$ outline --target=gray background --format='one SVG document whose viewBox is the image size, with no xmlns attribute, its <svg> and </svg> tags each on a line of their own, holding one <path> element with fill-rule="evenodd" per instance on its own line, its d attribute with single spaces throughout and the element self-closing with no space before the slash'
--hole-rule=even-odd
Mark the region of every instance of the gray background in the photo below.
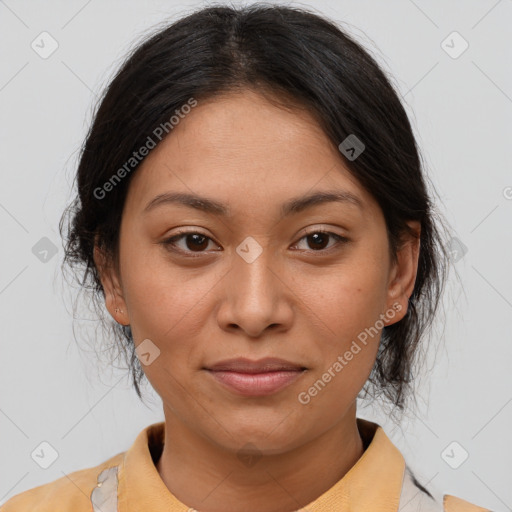
<svg viewBox="0 0 512 512">
<path fill-rule="evenodd" d="M 147 385 L 148 407 L 138 401 L 124 370 L 109 369 L 108 358 L 101 366 L 83 338 L 94 336 L 92 314 L 81 311 L 73 334 L 72 301 L 76 293 L 60 277 L 62 250 L 57 223 L 68 200 L 79 148 L 89 124 L 95 99 L 129 48 L 156 24 L 206 3 L 178 1 L 56 1 L 36 2 L 0 0 L 0 104 L 2 114 L 0 164 L 0 223 L 1 227 L 0 280 L 1 350 L 2 355 L 0 419 L 0 504 L 19 492 L 96 464 L 129 447 L 142 427 L 163 419 L 160 399 Z M 409 113 L 432 180 L 440 195 L 438 204 L 467 250 L 466 254 L 454 240 L 454 266 L 464 286 L 460 287 L 452 274 L 444 307 L 446 319 L 438 322 L 426 359 L 431 370 L 418 383 L 418 411 L 408 413 L 397 428 L 380 408 L 361 408 L 358 415 L 381 423 L 421 480 L 437 497 L 447 492 L 496 511 L 512 510 L 512 446 L 509 439 L 512 417 L 511 344 L 512 286 L 512 183 L 510 141 L 512 137 L 511 0 L 449 1 L 329 1 L 290 4 L 311 6 L 337 21 L 350 31 L 394 77 Z M 41 469 L 29 455 L 44 441 L 50 443 L 60 455 L 48 469 Z M 32 49 L 31 43 L 42 45 L 40 33 L 46 30 L 59 46 L 46 60 Z M 458 56 L 464 42 L 453 35 L 443 42 L 455 30 L 470 46 Z M 464 449 L 470 456 L 456 469 L 462 458 Z M 42 252 L 54 246 L 57 254 Z M 82 342 L 79 351 L 74 335 Z"/>
</svg>

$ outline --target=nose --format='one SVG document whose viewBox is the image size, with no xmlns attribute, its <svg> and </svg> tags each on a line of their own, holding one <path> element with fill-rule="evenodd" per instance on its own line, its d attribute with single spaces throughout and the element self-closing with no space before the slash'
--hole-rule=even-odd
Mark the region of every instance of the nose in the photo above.
<svg viewBox="0 0 512 512">
<path fill-rule="evenodd" d="M 255 338 L 263 336 L 266 330 L 272 330 L 274 333 L 290 329 L 293 319 L 293 292 L 283 269 L 272 256 L 269 249 L 265 248 L 252 262 L 235 252 L 231 269 L 222 281 L 221 303 L 217 310 L 217 319 L 219 326 L 224 330 L 231 331 L 242 330 L 248 337 Z"/>
</svg>

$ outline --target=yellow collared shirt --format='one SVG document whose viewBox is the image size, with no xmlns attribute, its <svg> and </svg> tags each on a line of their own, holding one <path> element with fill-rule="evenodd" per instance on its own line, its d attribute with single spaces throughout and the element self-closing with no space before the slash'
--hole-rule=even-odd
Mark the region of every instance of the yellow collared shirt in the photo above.
<svg viewBox="0 0 512 512">
<path fill-rule="evenodd" d="M 130 448 L 125 452 L 117 454 L 98 466 L 77 471 L 54 481 L 23 492 L 11 498 L 0 508 L 1 512 L 195 512 L 179 500 L 167 489 L 154 464 L 150 449 L 155 453 L 161 453 L 164 439 L 165 423 L 161 422 L 149 426 L 141 431 Z M 378 424 L 357 417 L 358 427 L 367 447 L 360 459 L 340 480 L 323 494 L 298 512 L 487 512 L 491 511 L 445 493 L 442 503 L 438 503 L 418 486 L 401 453 Z"/>
</svg>

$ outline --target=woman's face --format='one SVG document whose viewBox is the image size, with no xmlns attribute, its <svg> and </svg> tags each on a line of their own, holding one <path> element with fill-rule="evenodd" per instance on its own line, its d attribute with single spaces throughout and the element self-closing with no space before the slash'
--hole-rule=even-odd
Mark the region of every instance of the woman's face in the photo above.
<svg viewBox="0 0 512 512">
<path fill-rule="evenodd" d="M 303 111 L 290 112 L 275 106 L 254 92 L 247 91 L 200 102 L 145 159 L 131 181 L 124 209 L 120 235 L 120 272 L 102 275 L 109 311 L 120 323 L 129 324 L 140 353 L 147 378 L 163 400 L 166 419 L 184 427 L 212 443 L 235 451 L 250 441 L 263 453 L 281 453 L 318 437 L 355 412 L 354 402 L 373 367 L 383 326 L 397 322 L 405 315 L 416 273 L 418 247 L 411 244 L 400 253 L 397 266 L 390 263 L 385 221 L 377 203 L 346 170 L 341 156 L 311 116 Z M 221 383 L 208 368 L 223 360 L 235 358 L 258 360 L 267 357 L 280 358 L 306 368 L 280 389 L 263 394 L 244 394 Z M 178 201 L 162 200 L 162 194 L 179 194 L 196 197 L 195 207 Z M 305 198 L 321 192 L 353 199 L 301 202 Z M 222 206 L 223 211 L 206 208 L 210 201 Z M 294 201 L 303 206 L 288 207 Z"/>
</svg>

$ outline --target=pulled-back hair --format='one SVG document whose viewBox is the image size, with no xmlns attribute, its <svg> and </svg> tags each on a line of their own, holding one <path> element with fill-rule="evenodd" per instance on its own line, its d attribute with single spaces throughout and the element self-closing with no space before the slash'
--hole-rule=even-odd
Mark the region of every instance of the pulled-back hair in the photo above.
<svg viewBox="0 0 512 512">
<path fill-rule="evenodd" d="M 255 4 L 243 7 L 217 6 L 201 9 L 180 19 L 147 38 L 131 52 L 103 93 L 81 151 L 76 179 L 77 195 L 61 217 L 60 230 L 65 242 L 65 263 L 76 272 L 82 289 L 90 291 L 98 311 L 103 310 L 104 293 L 93 258 L 95 240 L 118 269 L 120 223 L 128 187 L 138 165 L 100 199 L 97 192 L 145 143 L 156 127 L 163 125 L 193 97 L 197 102 L 250 87 L 281 105 L 307 108 L 336 147 L 352 133 L 365 144 L 365 151 L 352 161 L 340 153 L 341 162 L 378 203 L 385 218 L 392 262 L 409 229 L 406 222 L 414 219 L 421 224 L 420 246 L 417 276 L 406 316 L 394 324 L 384 327 L 376 362 L 364 389 L 373 398 L 382 394 L 397 408 L 403 410 L 410 391 L 419 350 L 437 311 L 446 278 L 448 258 L 441 230 L 442 218 L 434 211 L 415 138 L 405 110 L 390 80 L 366 50 L 333 22 L 302 8 Z M 130 327 L 117 324 L 109 317 L 106 321 L 128 363 L 137 394 L 141 399 L 140 384 L 144 374 L 136 354 Z M 63 235 L 66 217 L 68 231 Z"/>
</svg>

